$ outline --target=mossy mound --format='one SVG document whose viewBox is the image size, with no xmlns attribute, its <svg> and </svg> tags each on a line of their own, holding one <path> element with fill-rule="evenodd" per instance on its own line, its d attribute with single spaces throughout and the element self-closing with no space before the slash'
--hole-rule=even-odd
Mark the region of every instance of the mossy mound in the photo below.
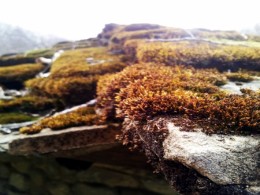
<svg viewBox="0 0 260 195">
<path fill-rule="evenodd" d="M 35 62 L 35 58 L 33 57 L 28 56 L 28 57 L 23 54 L 15 54 L 17 55 L 13 55 L 1 56 L 0 59 L 0 67 L 5 66 L 11 66 L 23 64 L 33 63 Z"/>
<path fill-rule="evenodd" d="M 33 58 L 35 59 L 40 57 L 51 58 L 52 58 L 52 57 L 55 52 L 55 50 L 53 49 L 43 49 L 39 50 L 33 50 L 26 53 L 25 56 L 29 58 Z"/>
<path fill-rule="evenodd" d="M 24 81 L 25 81 L 34 77 L 41 71 L 44 69 L 44 66 L 39 64 L 23 64 L 21 65 L 4 67 L 0 67 L 0 84 L 7 86 L 11 86 L 16 89 L 16 85 L 18 86 L 22 86 Z"/>
<path fill-rule="evenodd" d="M 89 125 L 94 125 L 101 124 L 99 118 L 95 113 L 95 111 L 93 107 L 83 107 L 85 108 L 80 108 L 74 111 L 65 114 L 61 114 L 56 116 L 46 117 L 48 118 L 43 119 L 36 124 L 35 124 L 30 127 L 24 127 L 20 129 L 20 132 L 23 133 L 28 134 L 32 134 L 40 132 L 41 130 L 45 128 L 49 128 L 53 130 L 65 129 L 66 128 L 78 126 Z"/>
<path fill-rule="evenodd" d="M 0 112 L 11 112 L 22 111 L 32 113 L 37 113 L 57 107 L 57 101 L 49 98 L 37 96 L 25 96 L 23 97 L 18 98 L 8 101 L 0 101 Z"/>
<path fill-rule="evenodd" d="M 222 45 L 215 44 L 204 42 L 194 42 L 183 41 L 185 42 L 171 43 L 148 43 L 138 44 L 136 51 L 137 58 L 139 62 L 147 62 L 162 63 L 168 65 L 176 65 L 181 64 L 194 66 L 196 68 L 216 68 L 222 71 L 229 69 L 233 71 L 238 71 L 239 69 L 243 69 L 259 71 L 260 69 L 260 48 L 255 48 L 242 46 Z"/>
<path fill-rule="evenodd" d="M 118 74 L 100 79 L 98 86 L 98 102 L 97 109 L 102 115 L 103 119 L 111 119 L 117 117 L 122 119 L 127 118 L 134 120 L 147 120 L 152 117 L 160 115 L 180 115 L 185 118 L 186 117 L 196 123 L 207 133 L 215 133 L 242 134 L 259 133 L 260 125 L 260 114 L 259 93 L 246 94 L 242 96 L 234 95 L 228 95 L 222 92 L 219 88 L 214 85 L 217 78 L 224 77 L 214 70 L 199 70 L 177 66 L 169 67 L 151 64 L 138 64 L 127 68 Z M 181 125 L 186 127 L 186 124 Z"/>
<path fill-rule="evenodd" d="M 10 112 L 12 113 L 1 113 L 0 118 L 0 124 L 17 123 L 23 122 L 30 121 L 37 119 L 37 117 L 33 117 L 27 114 L 14 112 Z"/>
<path fill-rule="evenodd" d="M 254 80 L 254 78 L 250 75 L 248 73 L 236 72 L 235 73 L 231 73 L 227 74 L 227 78 L 231 81 L 245 82 L 249 82 Z"/>
<path fill-rule="evenodd" d="M 96 91 L 96 84 L 100 76 L 107 73 L 112 73 L 120 71 L 127 65 L 121 62 L 120 56 L 110 55 L 105 48 L 90 48 L 88 49 L 82 49 L 70 51 L 66 51 L 59 59 L 54 62 L 51 69 L 51 75 L 46 78 L 38 78 L 30 80 L 26 82 L 26 86 L 31 90 L 33 94 L 40 95 L 61 100 L 67 105 L 71 105 L 83 103 L 94 98 Z M 87 60 L 88 57 L 92 59 L 90 64 Z"/>
</svg>

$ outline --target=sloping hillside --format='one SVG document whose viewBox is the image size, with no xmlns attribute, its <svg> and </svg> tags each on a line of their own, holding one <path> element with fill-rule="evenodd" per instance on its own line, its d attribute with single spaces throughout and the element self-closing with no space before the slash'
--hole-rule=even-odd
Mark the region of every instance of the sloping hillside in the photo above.
<svg viewBox="0 0 260 195">
<path fill-rule="evenodd" d="M 62 41 L 65 39 L 49 35 L 40 35 L 29 31 L 19 27 L 9 25 L 9 24 L 0 23 L 0 41 L 1 45 L 0 50 L 0 55 L 10 53 L 24 52 L 25 51 L 35 49 L 51 47 L 54 44 L 60 41 Z"/>
</svg>

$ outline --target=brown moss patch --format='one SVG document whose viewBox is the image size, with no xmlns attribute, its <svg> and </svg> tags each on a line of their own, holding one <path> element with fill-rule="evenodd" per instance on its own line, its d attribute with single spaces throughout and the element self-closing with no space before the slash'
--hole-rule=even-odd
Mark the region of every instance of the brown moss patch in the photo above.
<svg viewBox="0 0 260 195">
<path fill-rule="evenodd" d="M 53 130 L 65 129 L 71 127 L 87 125 L 89 126 L 94 125 L 101 124 L 99 118 L 95 113 L 94 109 L 91 107 L 83 107 L 85 108 L 80 108 L 74 111 L 64 114 L 62 114 L 55 116 L 48 117 L 41 120 L 36 124 L 33 125 L 29 127 L 25 127 L 20 129 L 20 132 L 26 134 L 32 134 L 40 132 L 41 130 L 45 128 L 49 128 Z"/>
<path fill-rule="evenodd" d="M 259 133 L 260 122 L 259 117 L 260 110 L 259 97 L 259 93 L 245 94 L 244 96 L 232 95 L 228 95 L 222 92 L 215 86 L 216 78 L 224 76 L 214 70 L 198 70 L 191 68 L 186 68 L 178 66 L 168 67 L 151 64 L 138 64 L 127 68 L 121 72 L 113 76 L 106 77 L 100 80 L 98 84 L 98 103 L 97 108 L 101 113 L 102 117 L 106 119 L 112 119 L 116 117 L 121 118 L 129 118 L 133 120 L 139 120 L 144 121 L 150 118 L 160 115 L 181 115 L 197 122 L 203 126 L 203 130 L 207 133 L 219 133 L 238 134 Z"/>
</svg>

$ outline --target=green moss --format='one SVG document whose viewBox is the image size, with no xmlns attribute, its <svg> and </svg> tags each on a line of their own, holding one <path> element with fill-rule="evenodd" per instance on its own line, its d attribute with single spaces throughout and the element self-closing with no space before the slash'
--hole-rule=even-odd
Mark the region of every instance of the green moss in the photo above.
<svg viewBox="0 0 260 195">
<path fill-rule="evenodd" d="M 30 88 L 33 94 L 40 95 L 53 98 L 57 98 L 65 103 L 70 105 L 83 103 L 94 98 L 96 91 L 96 84 L 101 74 L 102 75 L 108 73 L 118 72 L 119 71 L 126 67 L 126 64 L 121 62 L 119 56 L 112 55 L 108 54 L 106 48 L 90 48 L 86 49 L 82 49 L 70 51 L 65 52 L 53 65 L 50 76 L 46 78 L 38 78 L 30 80 L 26 83 L 26 87 Z M 87 63 L 86 58 L 91 57 L 98 60 L 108 60 L 103 63 L 92 65 Z"/>
<path fill-rule="evenodd" d="M 22 84 L 25 81 L 31 78 L 32 78 L 42 70 L 43 70 L 44 66 L 39 64 L 25 64 L 21 65 L 5 67 L 0 67 L 0 84 L 9 84 L 7 83 L 17 82 Z"/>
<path fill-rule="evenodd" d="M 35 62 L 35 58 L 31 57 L 26 57 L 22 54 L 16 54 L 18 55 L 4 56 L 0 57 L 0 67 L 5 66 L 11 66 L 18 65 L 22 64 L 33 63 Z"/>
<path fill-rule="evenodd" d="M 254 80 L 254 78 L 248 74 L 247 73 L 237 72 L 235 73 L 231 73 L 227 74 L 227 78 L 232 81 L 245 82 L 249 82 L 253 80 Z"/>
<path fill-rule="evenodd" d="M 13 112 L 9 113 L 1 113 L 0 116 L 0 124 L 15 123 L 30 121 L 37 119 L 36 117 L 33 117 L 29 115 L 21 113 Z"/>
<path fill-rule="evenodd" d="M 197 68 L 216 68 L 222 71 L 229 69 L 236 71 L 240 69 L 253 70 L 260 71 L 260 48 L 253 48 L 242 46 L 220 45 L 213 44 L 201 42 L 197 43 L 184 41 L 185 42 L 174 43 L 153 43 L 139 44 L 137 50 L 137 59 L 141 62 L 147 62 L 162 63 L 168 65 L 176 65 L 180 64 L 189 65 L 193 66 Z"/>
<path fill-rule="evenodd" d="M 30 58 L 34 58 L 35 59 L 41 57 L 51 58 L 55 52 L 53 49 L 41 49 L 39 50 L 35 50 L 27 52 L 25 56 Z"/>
<path fill-rule="evenodd" d="M 44 97 L 36 96 L 24 96 L 24 97 L 13 99 L 15 100 L 5 101 L 0 101 L 0 112 L 12 112 L 17 111 L 17 110 L 26 112 L 37 113 L 43 111 L 48 110 L 57 106 L 57 102 L 56 100 Z"/>
</svg>

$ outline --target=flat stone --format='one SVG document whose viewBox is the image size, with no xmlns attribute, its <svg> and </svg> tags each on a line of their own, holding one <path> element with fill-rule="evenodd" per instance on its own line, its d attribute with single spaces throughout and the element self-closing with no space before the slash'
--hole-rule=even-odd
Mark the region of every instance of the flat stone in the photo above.
<svg viewBox="0 0 260 195">
<path fill-rule="evenodd" d="M 111 143 L 111 144 L 115 143 L 115 136 L 118 132 L 120 128 L 117 124 L 111 125 L 93 126 L 89 126 L 75 127 L 57 131 L 55 131 L 48 129 L 43 130 L 41 133 L 33 135 L 21 135 L 17 136 L 13 139 L 10 140 L 9 145 L 9 153 L 18 155 L 20 154 L 24 155 L 35 154 L 39 154 L 54 153 L 59 151 L 63 151 L 75 149 L 86 148 L 86 147 L 99 145 Z"/>
<path fill-rule="evenodd" d="M 189 132 L 181 131 L 172 123 L 168 123 L 169 134 L 163 144 L 165 154 L 164 159 L 180 162 L 184 165 L 197 171 L 202 175 L 207 177 L 214 182 L 221 185 L 240 184 L 254 186 L 260 186 L 260 136 L 243 136 L 221 135 L 207 135 L 201 132 Z"/>
</svg>

